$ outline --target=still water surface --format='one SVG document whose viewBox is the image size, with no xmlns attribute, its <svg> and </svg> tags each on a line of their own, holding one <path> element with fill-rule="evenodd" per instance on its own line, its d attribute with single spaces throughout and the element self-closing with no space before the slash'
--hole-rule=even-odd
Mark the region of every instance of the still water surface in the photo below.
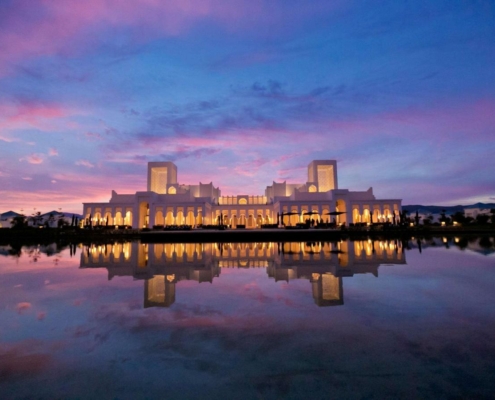
<svg viewBox="0 0 495 400">
<path fill-rule="evenodd" d="M 62 247 L 55 245 L 22 247 L 0 246 L 0 398 L 354 398 L 492 398 L 495 390 L 495 249 L 492 238 L 465 240 L 439 238 L 427 241 L 380 241 L 283 243 L 142 244 L 137 242 Z"/>
</svg>

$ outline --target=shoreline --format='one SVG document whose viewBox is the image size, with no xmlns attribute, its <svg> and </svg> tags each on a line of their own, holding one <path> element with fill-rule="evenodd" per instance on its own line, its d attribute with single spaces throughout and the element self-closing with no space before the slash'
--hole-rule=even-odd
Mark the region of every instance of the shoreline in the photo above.
<svg viewBox="0 0 495 400">
<path fill-rule="evenodd" d="M 232 230 L 198 229 L 183 231 L 176 231 L 110 230 L 60 229 L 0 229 L 0 244 L 7 244 L 11 242 L 57 242 L 120 241 L 139 240 L 144 243 L 159 243 L 196 242 L 200 243 L 215 242 L 251 242 L 306 241 L 362 240 L 369 239 L 408 239 L 418 237 L 443 236 L 474 236 L 495 235 L 495 226 L 478 227 L 408 227 L 388 229 L 372 229 L 368 230 L 340 229 L 336 230 L 326 229 L 283 229 L 279 228 L 269 229 Z"/>
</svg>

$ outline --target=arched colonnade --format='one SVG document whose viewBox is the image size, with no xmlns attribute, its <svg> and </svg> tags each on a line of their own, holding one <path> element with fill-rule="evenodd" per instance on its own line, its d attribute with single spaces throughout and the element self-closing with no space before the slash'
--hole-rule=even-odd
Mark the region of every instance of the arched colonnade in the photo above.
<svg viewBox="0 0 495 400">
<path fill-rule="evenodd" d="M 81 222 L 85 225 L 94 225 L 92 226 L 105 225 L 132 226 L 133 222 L 134 213 L 132 208 L 120 207 L 96 207 L 93 209 L 87 208 L 84 213 L 84 220 Z"/>
<path fill-rule="evenodd" d="M 213 211 L 212 215 L 213 224 L 222 224 L 234 229 L 240 227 L 244 227 L 249 229 L 260 228 L 264 225 L 271 224 L 276 224 L 276 218 L 274 218 L 272 209 L 264 209 L 232 208 L 230 209 L 217 209 Z"/>
<path fill-rule="evenodd" d="M 366 204 L 352 205 L 352 223 L 384 223 L 388 222 L 390 223 L 394 223 L 394 213 L 395 215 L 395 222 L 399 221 L 398 220 L 399 214 L 399 208 L 397 204 L 387 204 L 374 203 L 370 204 Z"/>
</svg>

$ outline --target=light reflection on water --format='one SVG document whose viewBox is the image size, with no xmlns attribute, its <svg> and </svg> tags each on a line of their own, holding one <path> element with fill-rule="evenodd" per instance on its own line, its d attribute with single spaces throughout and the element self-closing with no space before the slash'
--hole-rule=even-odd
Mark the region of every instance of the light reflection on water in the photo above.
<svg viewBox="0 0 495 400">
<path fill-rule="evenodd" d="M 333 242 L 176 244 L 141 244 L 137 242 L 62 246 L 0 246 L 0 398 L 32 397 L 41 398 L 309 398 L 345 397 L 350 398 L 402 398 L 489 397 L 494 394 L 495 346 L 492 336 L 495 329 L 495 263 L 493 238 L 439 238 L 429 240 Z"/>
<path fill-rule="evenodd" d="M 144 307 L 162 306 L 166 308 L 175 302 L 176 284 L 183 280 L 212 283 L 214 278 L 219 278 L 223 268 L 266 268 L 267 277 L 277 282 L 303 279 L 310 282 L 314 301 L 319 306 L 343 305 L 344 301 L 343 294 L 342 278 L 360 274 L 370 273 L 378 277 L 379 264 L 406 264 L 401 242 L 396 240 L 384 241 L 363 241 L 259 243 L 185 243 L 148 244 L 133 242 L 85 246 L 81 254 L 81 268 L 107 268 L 109 280 L 116 276 L 131 276 L 137 279 L 144 279 Z"/>
</svg>

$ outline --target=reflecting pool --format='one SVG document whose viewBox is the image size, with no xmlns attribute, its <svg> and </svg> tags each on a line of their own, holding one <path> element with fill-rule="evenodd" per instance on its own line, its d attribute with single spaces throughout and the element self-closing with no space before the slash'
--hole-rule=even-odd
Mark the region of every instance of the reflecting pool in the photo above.
<svg viewBox="0 0 495 400">
<path fill-rule="evenodd" d="M 491 398 L 495 392 L 495 238 L 477 238 L 439 238 L 403 241 L 395 240 L 271 243 L 210 243 L 144 244 L 137 242 L 13 247 L 0 245 L 0 398 L 337 398 Z"/>
</svg>

